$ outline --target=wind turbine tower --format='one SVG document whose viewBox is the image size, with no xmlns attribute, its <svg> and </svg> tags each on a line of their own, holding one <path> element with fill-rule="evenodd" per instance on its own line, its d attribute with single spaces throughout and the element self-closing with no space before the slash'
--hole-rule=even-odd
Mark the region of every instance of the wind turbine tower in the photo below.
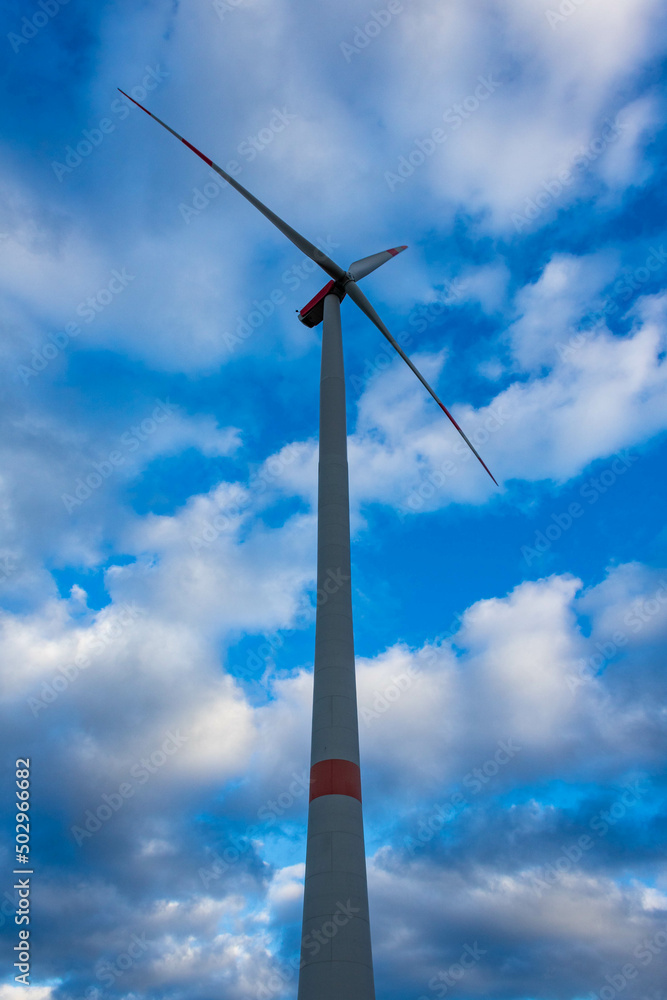
<svg viewBox="0 0 667 1000">
<path fill-rule="evenodd" d="M 457 422 L 395 340 L 356 282 L 407 248 L 403 245 L 356 261 L 346 271 L 287 224 L 208 157 L 128 95 L 120 91 L 190 149 L 265 216 L 304 254 L 319 265 L 331 279 L 299 313 L 299 319 L 310 328 L 323 322 L 320 388 L 317 572 L 317 589 L 328 598 L 317 602 L 310 784 L 301 956 L 298 1000 L 375 1000 L 363 825 L 351 591 L 350 535 L 345 390 L 340 304 L 347 294 L 384 335 L 442 409 L 495 483 L 493 476 Z"/>
</svg>

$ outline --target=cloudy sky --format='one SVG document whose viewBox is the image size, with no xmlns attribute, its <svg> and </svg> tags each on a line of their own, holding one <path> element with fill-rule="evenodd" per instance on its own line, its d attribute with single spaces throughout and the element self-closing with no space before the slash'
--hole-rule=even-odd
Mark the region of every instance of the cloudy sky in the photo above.
<svg viewBox="0 0 667 1000">
<path fill-rule="evenodd" d="M 38 1000 L 281 1000 L 295 996 L 305 838 L 313 645 L 319 329 L 307 330 L 294 315 L 324 283 L 297 250 L 185 148 L 116 92 L 119 85 L 196 144 L 341 264 L 403 242 L 410 250 L 363 281 L 365 291 L 477 445 L 501 488 L 460 448 L 453 427 L 350 301 L 344 302 L 353 532 L 353 585 L 370 900 L 378 998 L 520 1000 L 666 1000 L 667 937 L 665 761 L 667 318 L 662 66 L 667 35 L 661 0 L 345 0 L 330 6 L 290 0 L 7 1 L 1 15 L 0 272 L 3 359 L 0 570 L 1 618 L 3 955 L 14 954 L 14 760 L 31 760 L 31 995 Z M 22 996 L 8 961 L 0 1000 Z"/>
</svg>

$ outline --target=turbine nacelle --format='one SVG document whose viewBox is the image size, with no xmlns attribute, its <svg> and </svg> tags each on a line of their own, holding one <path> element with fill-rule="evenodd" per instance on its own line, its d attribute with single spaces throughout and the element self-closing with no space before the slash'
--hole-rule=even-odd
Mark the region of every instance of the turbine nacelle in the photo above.
<svg viewBox="0 0 667 1000">
<path fill-rule="evenodd" d="M 309 328 L 313 328 L 318 325 L 323 321 L 324 313 L 324 301 L 327 295 L 332 293 L 337 294 L 341 302 L 345 295 L 344 289 L 336 282 L 331 280 L 299 311 L 297 310 L 298 319 Z"/>
<path fill-rule="evenodd" d="M 344 298 L 346 293 L 345 289 L 348 282 L 358 280 L 371 272 L 406 249 L 408 246 L 400 246 L 368 256 L 352 263 L 342 279 L 337 281 L 331 280 L 298 312 L 298 319 L 308 327 L 313 328 L 323 321 L 324 309 L 324 300 L 327 295 L 332 293 L 337 294 L 340 300 Z"/>
</svg>

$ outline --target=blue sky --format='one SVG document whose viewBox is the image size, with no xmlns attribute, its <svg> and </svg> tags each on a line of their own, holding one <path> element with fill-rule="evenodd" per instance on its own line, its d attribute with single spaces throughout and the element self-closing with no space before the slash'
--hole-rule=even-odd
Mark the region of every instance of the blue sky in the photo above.
<svg viewBox="0 0 667 1000">
<path fill-rule="evenodd" d="M 664 664 L 667 629 L 667 536 L 664 519 L 667 412 L 664 89 L 665 15 L 658 0 L 533 0 L 307 4 L 301 0 L 45 2 L 4 5 L 0 228 L 3 363 L 0 570 L 4 809 L 2 936 L 5 955 L 16 943 L 12 903 L 14 760 L 31 757 L 33 882 L 31 993 L 39 1000 L 247 1000 L 294 997 L 303 874 L 314 618 L 316 444 L 320 329 L 308 330 L 294 316 L 325 282 L 287 241 L 185 148 L 117 94 L 121 86 L 223 166 L 234 160 L 240 181 L 342 265 L 391 245 L 410 249 L 363 281 L 363 289 L 470 436 L 502 485 L 496 490 L 419 384 L 350 301 L 343 303 L 353 532 L 353 589 L 370 899 L 378 998 L 521 1000 L 665 1000 L 667 933 Z M 10 970 L 0 986 L 0 1000 L 21 995 Z M 457 963 L 464 953 L 476 958 L 461 979 Z"/>
</svg>

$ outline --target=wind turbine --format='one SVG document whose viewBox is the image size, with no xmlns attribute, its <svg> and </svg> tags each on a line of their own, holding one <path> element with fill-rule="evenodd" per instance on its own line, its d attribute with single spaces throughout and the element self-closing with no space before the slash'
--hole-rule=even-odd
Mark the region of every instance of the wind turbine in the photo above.
<svg viewBox="0 0 667 1000">
<path fill-rule="evenodd" d="M 377 327 L 438 404 L 497 486 L 496 480 L 455 419 L 398 344 L 358 286 L 358 281 L 408 247 L 397 247 L 354 261 L 346 271 L 292 228 L 201 151 L 121 90 L 123 94 L 194 152 L 276 226 L 301 252 L 318 264 L 331 279 L 299 313 L 299 319 L 310 328 L 323 322 L 320 392 L 318 506 L 317 590 L 328 598 L 317 603 L 316 618 L 309 811 L 298 1000 L 375 1000 L 372 960 L 362 810 L 351 593 L 350 539 L 345 388 L 340 313 L 340 303 L 347 294 Z"/>
</svg>

